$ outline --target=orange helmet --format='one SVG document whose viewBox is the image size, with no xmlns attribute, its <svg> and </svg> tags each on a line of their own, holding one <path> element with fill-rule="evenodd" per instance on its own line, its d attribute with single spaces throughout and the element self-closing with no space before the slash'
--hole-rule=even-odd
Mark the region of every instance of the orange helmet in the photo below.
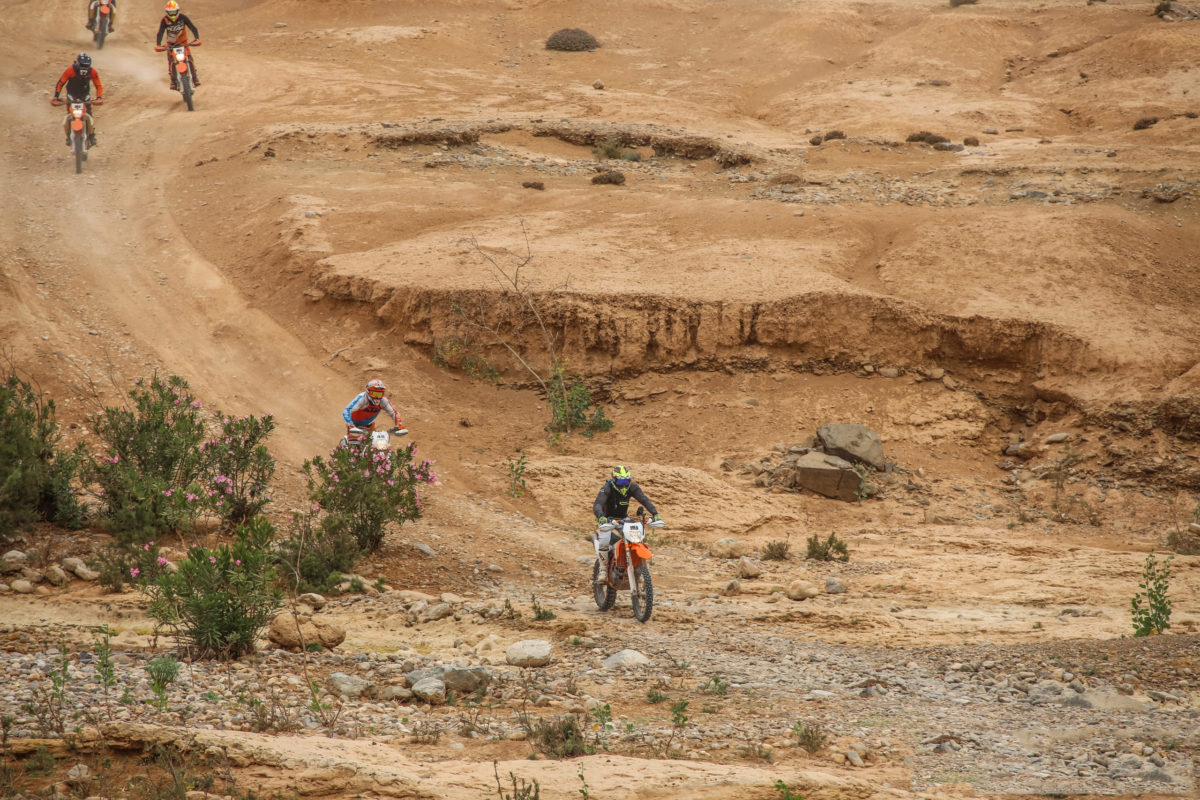
<svg viewBox="0 0 1200 800">
<path fill-rule="evenodd" d="M 176 20 L 180 13 L 180 7 L 176 0 L 168 0 L 165 6 L 166 17 L 172 21 Z"/>
<path fill-rule="evenodd" d="M 386 386 L 380 379 L 371 379 L 366 386 L 366 392 L 369 398 L 373 401 L 377 401 L 383 398 L 386 393 Z"/>
</svg>

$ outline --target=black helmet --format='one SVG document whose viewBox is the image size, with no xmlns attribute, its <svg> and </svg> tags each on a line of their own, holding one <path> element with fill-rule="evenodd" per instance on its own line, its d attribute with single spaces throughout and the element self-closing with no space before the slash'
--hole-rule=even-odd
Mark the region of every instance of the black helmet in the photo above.
<svg viewBox="0 0 1200 800">
<path fill-rule="evenodd" d="M 79 53 L 75 60 L 74 65 L 76 72 L 82 76 L 86 76 L 92 67 L 92 58 L 86 53 Z"/>
</svg>

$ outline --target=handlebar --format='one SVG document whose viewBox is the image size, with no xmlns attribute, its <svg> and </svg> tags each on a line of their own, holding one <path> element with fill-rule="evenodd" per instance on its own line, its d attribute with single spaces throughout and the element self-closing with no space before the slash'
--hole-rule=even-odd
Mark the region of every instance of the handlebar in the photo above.
<svg viewBox="0 0 1200 800">
<path fill-rule="evenodd" d="M 174 46 L 179 45 L 187 47 L 193 47 L 202 46 L 202 41 L 198 39 L 190 42 L 180 43 L 172 43 L 165 45 L 155 45 L 153 49 L 157 52 L 163 52 Z"/>
</svg>

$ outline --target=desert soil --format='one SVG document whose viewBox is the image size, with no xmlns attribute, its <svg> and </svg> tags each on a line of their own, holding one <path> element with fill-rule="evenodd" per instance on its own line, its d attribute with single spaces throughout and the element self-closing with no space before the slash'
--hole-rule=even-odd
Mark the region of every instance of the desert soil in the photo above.
<svg viewBox="0 0 1200 800">
<path fill-rule="evenodd" d="M 123 3 L 119 29 L 94 59 L 106 86 L 97 147 L 78 176 L 47 99 L 75 52 L 91 49 L 80 2 L 12 0 L 1 17 L 0 336 L 8 363 L 55 398 L 68 442 L 89 440 L 89 414 L 150 373 L 182 375 L 208 407 L 277 416 L 277 518 L 304 504 L 300 464 L 338 439 L 340 409 L 370 376 L 384 377 L 421 453 L 437 465 L 423 520 L 394 532 L 361 574 L 435 599 L 449 592 L 455 615 L 421 622 L 416 594 L 337 597 L 324 612 L 348 627 L 347 641 L 311 669 L 382 674 L 386 665 L 487 664 L 506 693 L 479 734 L 461 725 L 461 708 L 347 701 L 347 723 L 280 735 L 249 733 L 228 714 L 188 724 L 147 711 L 111 734 L 134 746 L 175 736 L 226 751 L 240 787 L 305 795 L 476 798 L 496 795 L 492 761 L 559 798 L 578 795 L 582 770 L 593 797 L 777 798 L 776 780 L 811 798 L 1054 795 L 1196 796 L 1200 717 L 1200 556 L 1175 555 L 1168 635 L 1132 640 L 1129 606 L 1147 557 L 1200 514 L 1198 251 L 1200 23 L 1157 19 L 1151 2 L 989 1 L 954 8 L 935 0 L 746 0 L 346 2 L 208 0 L 184 7 L 202 29 L 196 111 L 185 111 L 152 47 L 158 4 Z M 97 625 L 116 625 L 130 670 L 170 644 L 150 638 L 142 600 L 78 582 L 43 595 L 0 595 L 6 673 L 0 699 L 13 706 L 45 674 L 60 636 L 82 653 Z M 658 604 L 649 623 L 634 622 L 625 595 L 605 614 L 590 599 L 590 504 L 610 465 L 627 463 L 669 522 L 652 565 Z M 862 423 L 881 435 L 889 469 L 870 478 L 878 492 L 857 504 L 759 486 L 761 464 L 832 422 Z M 610 705 L 615 723 L 592 756 L 531 761 L 514 725 L 524 679 L 544 689 L 538 715 Z M 533 378 L 485 326 L 545 375 L 545 336 L 585 379 L 616 425 L 594 438 L 547 439 L 548 410 Z M 730 536 L 756 555 L 769 542 L 788 541 L 792 555 L 730 589 L 739 565 L 709 549 Z M 524 638 L 553 640 L 556 659 L 532 678 L 505 664 L 504 648 Z M 39 530 L 26 549 L 82 557 L 104 537 Z M 251 675 L 285 687 L 302 660 L 265 648 Z M 850 546 L 847 564 L 804 560 L 807 537 L 834 533 Z M 586 29 L 602 43 L 594 52 L 546 51 L 545 38 L 565 26 Z M 822 723 L 830 745 L 809 755 L 790 733 L 798 719 Z M 848 589 L 794 602 L 780 589 L 834 578 Z M 192 666 L 194 696 L 233 681 L 215 665 Z M 691 724 L 668 754 L 672 702 L 689 700 Z M 651 664 L 622 672 L 601 663 L 624 648 L 645 653 Z M 503 283 L 517 268 L 544 330 Z M 509 496 L 508 464 L 525 455 L 527 494 Z M 601 161 L 594 151 L 608 141 L 639 158 Z M 958 150 L 905 140 L 920 130 L 946 137 Z M 604 168 L 624 173 L 621 185 L 590 182 Z M 462 369 L 464 352 L 498 377 Z M 533 621 L 531 596 L 556 619 Z"/>
</svg>

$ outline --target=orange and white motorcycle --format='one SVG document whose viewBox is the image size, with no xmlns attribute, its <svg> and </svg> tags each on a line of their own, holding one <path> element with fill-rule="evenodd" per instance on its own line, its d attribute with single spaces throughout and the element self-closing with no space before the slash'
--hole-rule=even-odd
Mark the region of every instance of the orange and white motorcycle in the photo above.
<svg viewBox="0 0 1200 800">
<path fill-rule="evenodd" d="M 173 68 L 175 72 L 175 81 L 189 111 L 194 111 L 194 97 L 195 83 L 193 69 L 188 49 L 201 45 L 201 41 L 198 39 L 189 43 L 175 43 L 155 46 L 155 51 L 159 53 L 170 49 Z"/>
<path fill-rule="evenodd" d="M 93 21 L 93 38 L 97 49 L 102 49 L 107 35 L 111 30 L 111 16 L 113 9 L 112 0 L 92 0 L 89 10 L 90 16 Z"/>
<path fill-rule="evenodd" d="M 102 104 L 103 100 L 98 98 L 90 102 L 85 98 L 81 99 L 68 95 L 67 99 L 70 134 L 70 145 L 74 155 L 75 173 L 81 173 L 83 164 L 88 158 L 89 143 L 86 121 L 90 113 L 89 104 Z M 61 101 L 57 97 L 51 100 L 51 105 L 60 105 Z"/>
<path fill-rule="evenodd" d="M 618 590 L 630 590 L 634 617 L 640 622 L 648 622 L 653 610 L 654 593 L 649 564 L 652 554 L 645 541 L 647 528 L 661 528 L 665 524 L 660 520 L 647 522 L 644 509 L 639 507 L 635 516 L 601 524 L 591 539 L 597 557 L 593 567 L 592 584 L 594 601 L 602 612 L 613 607 Z"/>
</svg>

